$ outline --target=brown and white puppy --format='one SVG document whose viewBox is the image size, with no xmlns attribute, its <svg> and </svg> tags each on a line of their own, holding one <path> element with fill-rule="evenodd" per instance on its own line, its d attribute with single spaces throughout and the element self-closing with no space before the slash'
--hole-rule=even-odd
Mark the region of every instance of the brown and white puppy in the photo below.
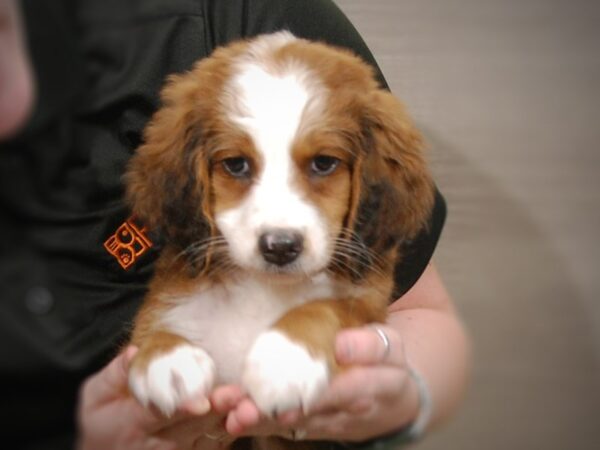
<svg viewBox="0 0 600 450">
<path fill-rule="evenodd" d="M 144 405 L 153 404 L 169 415 L 190 398 L 210 392 L 217 384 L 241 383 L 262 412 L 270 414 L 295 408 L 310 409 L 338 369 L 333 353 L 335 335 L 340 329 L 384 320 L 393 287 L 393 274 L 403 242 L 414 237 L 426 224 L 433 202 L 433 186 L 421 153 L 422 141 L 400 103 L 377 85 L 371 68 L 349 52 L 296 38 L 286 31 L 228 45 L 198 63 L 187 74 L 172 76 L 162 93 L 163 107 L 155 114 L 145 132 L 145 141 L 131 161 L 126 176 L 128 197 L 134 214 L 164 237 L 165 244 L 144 303 L 136 319 L 131 342 L 140 347 L 130 369 L 130 390 Z"/>
</svg>

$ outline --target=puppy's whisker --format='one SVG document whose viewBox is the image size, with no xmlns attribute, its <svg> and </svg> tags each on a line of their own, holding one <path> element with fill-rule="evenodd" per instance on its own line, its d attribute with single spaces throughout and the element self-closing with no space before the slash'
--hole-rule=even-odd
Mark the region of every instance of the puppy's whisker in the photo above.
<svg viewBox="0 0 600 450">
<path fill-rule="evenodd" d="M 354 267 L 348 264 L 346 260 L 333 255 L 330 262 L 330 265 L 341 270 L 351 272 L 355 276 L 362 279 L 362 274 Z M 329 268 L 326 270 L 331 271 Z"/>
<path fill-rule="evenodd" d="M 203 252 L 209 249 L 216 249 L 220 247 L 226 246 L 225 241 L 217 240 L 216 239 L 208 242 L 202 243 L 204 244 L 191 247 L 191 246 L 187 248 L 187 254 L 195 254 Z"/>
<path fill-rule="evenodd" d="M 225 239 L 221 236 L 214 236 L 198 241 L 194 242 L 189 245 L 180 252 L 174 257 L 173 262 L 175 262 L 184 256 L 188 256 L 196 254 L 201 252 L 205 252 L 209 248 L 214 245 L 215 246 L 219 245 L 221 242 L 225 242 Z"/>
<path fill-rule="evenodd" d="M 186 254 L 191 253 L 195 253 L 206 249 L 212 246 L 218 246 L 226 243 L 225 239 L 221 236 L 217 236 L 198 241 L 193 243 L 186 247 L 182 253 Z"/>
<path fill-rule="evenodd" d="M 364 247 L 358 246 L 351 243 L 343 242 L 336 242 L 336 247 L 335 252 L 339 254 L 343 254 L 344 256 L 358 258 L 368 261 L 370 265 L 383 266 L 384 261 L 381 257 L 368 249 Z"/>
<path fill-rule="evenodd" d="M 343 263 L 343 267 L 351 271 L 361 277 L 361 272 L 350 262 L 355 260 L 357 264 L 361 266 L 368 267 L 369 271 L 382 276 L 386 276 L 382 266 L 383 261 L 380 259 L 378 261 L 356 248 L 337 248 L 332 256 L 332 260 L 334 260 L 339 264 Z"/>
<path fill-rule="evenodd" d="M 358 242 L 362 242 L 362 238 L 354 230 L 347 227 L 343 227 L 340 231 L 341 235 L 346 235 L 354 241 Z M 342 238 L 340 239 L 344 239 L 348 240 L 348 238 Z"/>
<path fill-rule="evenodd" d="M 217 255 L 221 252 L 224 252 L 227 248 L 227 243 L 224 237 L 220 236 L 213 236 L 191 243 L 185 248 L 173 257 L 169 263 L 169 267 L 173 267 L 181 258 L 186 258 L 188 263 L 194 265 L 202 266 L 209 255 Z"/>
<path fill-rule="evenodd" d="M 207 258 L 212 261 L 222 259 L 223 255 L 227 255 L 227 247 L 223 245 L 217 245 L 208 247 L 202 251 L 199 251 L 194 254 L 190 255 L 190 260 L 194 263 L 201 263 L 207 260 Z"/>
<path fill-rule="evenodd" d="M 355 245 L 368 252 L 378 259 L 381 258 L 365 245 L 361 236 L 357 234 L 354 230 L 344 227 L 340 232 L 340 236 L 336 237 L 333 241 L 340 242 L 345 242 L 351 245 Z"/>
<path fill-rule="evenodd" d="M 370 251 L 370 250 L 363 241 L 361 237 L 352 232 L 352 234 L 348 237 L 343 236 L 339 236 L 334 238 L 333 241 L 350 245 Z"/>
<path fill-rule="evenodd" d="M 338 253 L 341 251 L 348 252 L 347 256 L 354 255 L 366 259 L 370 264 L 375 265 L 381 268 L 385 267 L 385 260 L 379 255 L 367 247 L 361 242 L 351 241 L 347 239 L 338 237 L 333 240 L 337 248 Z"/>
</svg>

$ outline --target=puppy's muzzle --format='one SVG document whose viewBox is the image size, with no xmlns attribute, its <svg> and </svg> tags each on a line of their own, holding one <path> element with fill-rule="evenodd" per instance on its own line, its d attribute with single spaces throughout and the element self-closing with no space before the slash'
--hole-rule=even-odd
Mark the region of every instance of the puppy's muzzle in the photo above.
<svg viewBox="0 0 600 450">
<path fill-rule="evenodd" d="M 303 250 L 304 246 L 304 239 L 302 235 L 296 231 L 284 229 L 275 229 L 263 233 L 259 238 L 258 247 L 265 261 L 279 266 L 283 266 L 291 263 L 296 260 Z"/>
</svg>

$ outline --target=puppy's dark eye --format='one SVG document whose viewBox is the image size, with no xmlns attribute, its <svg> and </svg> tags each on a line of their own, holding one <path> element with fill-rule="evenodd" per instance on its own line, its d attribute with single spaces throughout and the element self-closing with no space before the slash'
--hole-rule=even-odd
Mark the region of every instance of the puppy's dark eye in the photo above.
<svg viewBox="0 0 600 450">
<path fill-rule="evenodd" d="M 242 157 L 230 157 L 232 158 L 227 158 L 222 161 L 222 165 L 228 173 L 234 177 L 239 178 L 246 178 L 250 176 L 251 171 L 249 162 L 246 158 Z"/>
<path fill-rule="evenodd" d="M 325 176 L 333 173 L 340 163 L 339 159 L 331 156 L 322 155 L 314 157 L 311 163 L 310 169 L 313 174 L 321 176 Z"/>
</svg>

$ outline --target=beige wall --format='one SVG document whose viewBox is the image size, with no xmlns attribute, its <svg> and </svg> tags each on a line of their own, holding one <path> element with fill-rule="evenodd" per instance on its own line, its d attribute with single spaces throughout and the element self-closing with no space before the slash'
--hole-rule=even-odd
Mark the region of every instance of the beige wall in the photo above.
<svg viewBox="0 0 600 450">
<path fill-rule="evenodd" d="M 573 0 L 337 0 L 340 7 L 349 15 L 374 53 L 394 91 L 405 102 L 429 140 L 431 161 L 439 184 L 449 203 L 450 217 L 435 258 L 471 332 L 475 346 L 475 364 L 472 388 L 462 410 L 455 420 L 417 448 L 454 450 L 523 449 L 563 450 L 600 448 L 600 237 L 600 72 L 600 1 Z"/>
</svg>

